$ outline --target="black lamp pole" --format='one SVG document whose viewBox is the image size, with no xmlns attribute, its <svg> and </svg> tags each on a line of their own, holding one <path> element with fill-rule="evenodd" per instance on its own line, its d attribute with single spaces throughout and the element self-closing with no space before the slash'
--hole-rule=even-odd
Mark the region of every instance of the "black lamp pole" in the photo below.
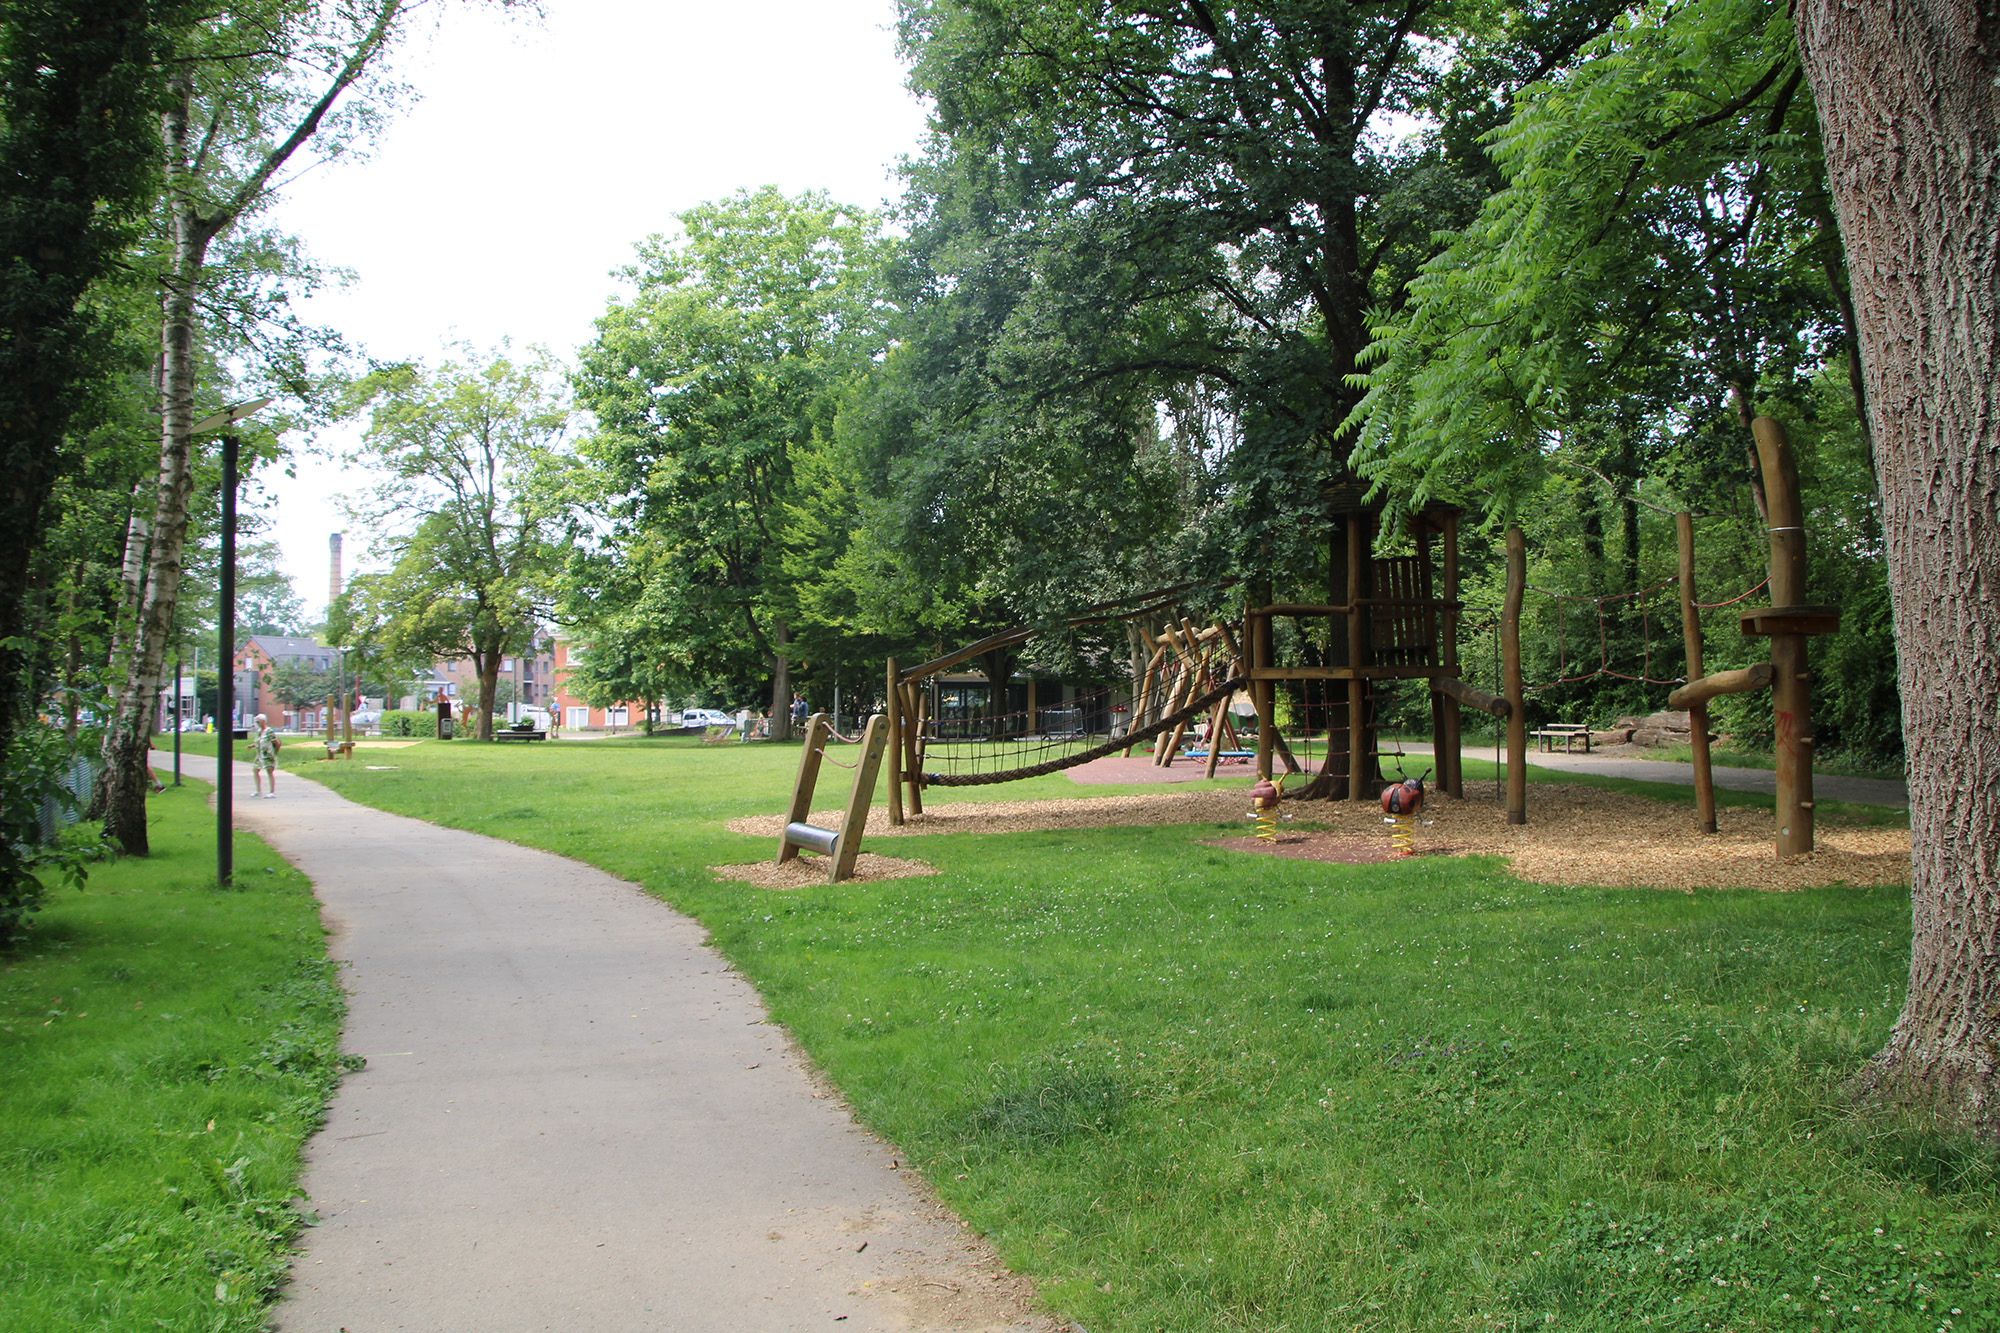
<svg viewBox="0 0 2000 1333">
<path fill-rule="evenodd" d="M 184 659 L 177 643 L 175 664 L 174 751 L 174 787 L 181 787 L 181 755 L 184 703 Z"/>
<path fill-rule="evenodd" d="M 238 437 L 232 433 L 222 436 L 221 548 L 218 617 L 223 669 L 219 673 L 218 708 L 219 731 L 216 788 L 217 818 L 217 873 L 219 886 L 231 885 L 233 873 L 233 793 L 234 691 L 235 583 L 238 468 Z"/>
</svg>

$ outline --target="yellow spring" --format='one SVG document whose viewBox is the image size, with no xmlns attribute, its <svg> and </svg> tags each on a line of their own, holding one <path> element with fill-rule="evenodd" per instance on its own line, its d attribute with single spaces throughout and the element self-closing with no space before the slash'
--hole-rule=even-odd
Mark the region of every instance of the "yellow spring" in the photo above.
<svg viewBox="0 0 2000 1333">
<path fill-rule="evenodd" d="M 1246 815 L 1255 821 L 1254 833 L 1257 838 L 1273 842 L 1277 840 L 1279 822 L 1292 819 L 1289 813 L 1281 813 L 1283 778 L 1278 778 L 1274 784 L 1275 793 L 1267 803 L 1253 800 L 1253 809 Z"/>
<path fill-rule="evenodd" d="M 1410 815 L 1397 815 L 1385 821 L 1392 825 L 1391 838 L 1393 854 L 1397 856 L 1414 856 L 1414 821 Z"/>
</svg>

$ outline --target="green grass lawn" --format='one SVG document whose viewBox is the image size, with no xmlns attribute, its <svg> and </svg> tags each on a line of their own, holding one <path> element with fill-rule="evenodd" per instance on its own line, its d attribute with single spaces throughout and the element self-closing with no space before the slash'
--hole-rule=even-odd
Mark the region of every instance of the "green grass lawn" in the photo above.
<svg viewBox="0 0 2000 1333">
<path fill-rule="evenodd" d="M 1213 1329 L 2000 1329 L 2000 1211 L 1993 1158 L 1957 1140 L 1855 1118 L 1838 1092 L 1888 1032 L 1908 971 L 1907 892 L 1834 888 L 1791 895 L 1580 890 L 1518 883 L 1490 858 L 1347 867 L 1241 855 L 1202 844 L 1241 825 L 924 837 L 872 845 L 937 865 L 938 877 L 771 892 L 713 878 L 704 866 L 769 856 L 766 843 L 726 833 L 723 820 L 783 808 L 798 749 L 635 740 L 515 746 L 429 743 L 347 764 L 299 762 L 298 768 L 369 804 L 577 856 L 637 882 L 702 921 L 868 1124 L 893 1140 L 953 1207 L 1037 1283 L 1053 1309 L 1091 1332 Z M 1003 787 L 935 791 L 935 800 L 1111 795 L 1055 776 Z M 829 769 L 817 805 L 838 804 L 847 775 Z"/>
<path fill-rule="evenodd" d="M 94 865 L 86 889 L 55 891 L 26 945 L 0 954 L 0 1329 L 55 1333 L 62 1330 L 249 1330 L 261 1328 L 300 1220 L 292 1205 L 303 1140 L 319 1122 L 340 1068 L 338 1033 L 344 1008 L 308 885 L 257 839 L 239 834 L 235 843 L 236 888 L 219 892 L 214 885 L 214 826 L 205 785 L 191 784 L 150 799 L 152 856 Z"/>
</svg>

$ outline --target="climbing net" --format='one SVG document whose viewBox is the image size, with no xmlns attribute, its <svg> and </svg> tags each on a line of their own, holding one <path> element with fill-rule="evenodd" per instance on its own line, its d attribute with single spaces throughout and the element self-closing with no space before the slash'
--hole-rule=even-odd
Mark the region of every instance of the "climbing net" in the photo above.
<svg viewBox="0 0 2000 1333">
<path fill-rule="evenodd" d="M 1058 715 L 1060 729 L 1020 735 L 1015 741 L 969 741 L 936 736 L 936 719 L 926 718 L 920 734 L 919 755 L 926 785 L 965 786 L 1016 781 L 1073 767 L 1135 746 L 1207 714 L 1242 687 L 1244 679 L 1232 676 L 1189 702 L 1155 720 L 1117 735 L 1069 727 L 1070 720 L 1093 717 L 1073 700 L 1055 709 L 1036 710 L 1045 720 L 1050 713 Z M 1107 689 L 1085 698 L 1099 700 L 1107 716 L 1113 691 Z M 993 722 L 1023 718 L 1025 714 L 1003 714 Z M 1133 716 L 1143 716 L 1147 708 L 1135 707 Z M 951 764 L 951 771 L 932 767 Z"/>
</svg>

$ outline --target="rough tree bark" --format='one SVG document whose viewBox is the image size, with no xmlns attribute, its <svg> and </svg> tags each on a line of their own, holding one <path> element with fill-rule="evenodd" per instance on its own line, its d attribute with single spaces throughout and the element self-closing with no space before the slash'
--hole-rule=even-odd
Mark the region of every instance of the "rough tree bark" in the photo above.
<svg viewBox="0 0 2000 1333">
<path fill-rule="evenodd" d="M 772 616 L 770 633 L 771 701 L 769 713 L 769 735 L 772 740 L 781 741 L 791 739 L 791 698 L 793 689 L 790 673 L 790 665 L 786 652 L 789 640 L 789 625 L 782 616 Z"/>
<path fill-rule="evenodd" d="M 1895 5 L 1800 0 L 1795 17 L 1802 59 L 1817 100 L 1833 199 L 1847 253 L 1884 516 L 1912 797 L 1914 941 L 1908 996 L 1888 1043 L 1859 1082 L 1858 1091 L 1932 1112 L 1990 1135 L 2000 1131 L 2000 750 L 2000 85 L 2000 5 L 1963 0 L 1907 0 Z"/>
</svg>

